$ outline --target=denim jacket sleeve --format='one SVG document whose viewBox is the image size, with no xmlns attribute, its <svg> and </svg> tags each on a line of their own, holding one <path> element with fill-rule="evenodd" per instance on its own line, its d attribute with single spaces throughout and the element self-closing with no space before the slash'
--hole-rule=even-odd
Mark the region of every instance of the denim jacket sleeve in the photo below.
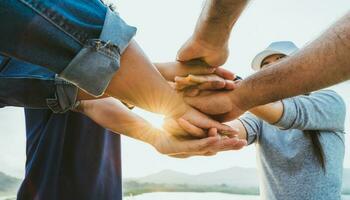
<svg viewBox="0 0 350 200">
<path fill-rule="evenodd" d="M 120 18 L 118 14 L 99 0 L 12 0 L 5 0 L 0 2 L 0 21 L 2 27 L 6 27 L 0 33 L 0 52 L 9 56 L 18 58 L 25 61 L 45 67 L 56 73 L 62 78 L 70 82 L 91 94 L 95 96 L 99 96 L 103 94 L 109 83 L 119 67 L 120 63 L 120 56 L 126 48 L 134 35 L 137 29 L 128 25 Z"/>
<path fill-rule="evenodd" d="M 45 108 L 45 109 L 49 108 L 56 113 L 63 113 L 75 107 L 77 92 L 78 91 L 77 87 L 63 80 L 56 77 L 54 73 L 44 68 L 20 61 L 0 56 L 0 107 L 9 106 L 15 106 L 40 109 Z"/>
</svg>

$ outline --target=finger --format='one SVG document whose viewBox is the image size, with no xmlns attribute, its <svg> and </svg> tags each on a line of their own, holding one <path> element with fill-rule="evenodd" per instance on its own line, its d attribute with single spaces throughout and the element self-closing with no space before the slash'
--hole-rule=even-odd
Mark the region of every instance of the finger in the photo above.
<svg viewBox="0 0 350 200">
<path fill-rule="evenodd" d="M 195 60 L 191 60 L 184 62 L 180 62 L 181 66 L 182 64 L 183 73 L 179 74 L 182 76 L 187 76 L 190 74 L 197 75 L 201 75 L 212 74 L 215 72 L 215 68 L 213 68 L 206 63 L 201 60 L 197 59 L 193 59 Z"/>
<path fill-rule="evenodd" d="M 208 136 L 210 137 L 214 137 L 218 136 L 218 132 L 216 128 L 210 128 L 208 132 Z"/>
<path fill-rule="evenodd" d="M 221 80 L 223 81 L 214 81 L 203 83 L 198 86 L 199 89 L 204 90 L 216 90 L 225 88 L 225 80 Z"/>
<path fill-rule="evenodd" d="M 191 135 L 195 137 L 202 138 L 207 136 L 206 132 L 199 128 L 193 125 L 186 120 L 182 119 L 184 118 L 179 118 L 177 121 L 180 127 L 185 131 Z"/>
<path fill-rule="evenodd" d="M 200 90 L 196 87 L 198 86 L 193 86 L 185 89 L 183 95 L 184 93 L 184 96 L 192 97 L 196 96 L 200 94 Z"/>
<path fill-rule="evenodd" d="M 225 89 L 228 90 L 233 90 L 237 88 L 237 86 L 234 81 L 230 80 L 225 80 Z"/>
<path fill-rule="evenodd" d="M 231 136 L 238 135 L 238 131 L 235 129 L 225 124 L 222 124 L 216 121 L 209 118 L 207 118 L 207 120 L 202 122 L 206 122 L 205 124 L 199 123 L 201 124 L 192 124 L 195 126 L 206 129 L 210 129 L 215 128 L 217 132 L 221 133 L 219 134 L 229 135 Z"/>
<path fill-rule="evenodd" d="M 246 144 L 237 138 L 225 138 L 227 139 L 222 138 L 220 141 L 212 145 L 207 147 L 206 150 L 208 150 L 213 152 L 217 152 L 233 150 L 237 150 L 243 148 L 245 145 Z"/>
<path fill-rule="evenodd" d="M 168 84 L 174 89 L 176 89 L 176 85 L 175 82 L 168 81 Z"/>
<path fill-rule="evenodd" d="M 176 76 L 175 78 L 175 82 L 179 84 L 188 85 L 197 85 L 197 83 L 190 81 L 192 80 L 188 77 L 190 76 L 184 77 Z"/>
<path fill-rule="evenodd" d="M 206 75 L 194 75 L 190 74 L 189 76 L 188 74 L 188 79 L 193 82 L 200 83 L 210 82 L 213 81 L 223 81 L 226 79 L 223 79 L 223 78 L 219 76 L 214 74 Z"/>
<path fill-rule="evenodd" d="M 235 74 L 226 69 L 220 67 L 215 70 L 215 74 L 216 74 L 225 79 L 230 80 L 234 80 L 235 76 Z"/>
<path fill-rule="evenodd" d="M 235 140 L 230 139 L 230 140 L 225 141 L 223 145 L 218 151 L 222 151 L 237 150 L 241 149 L 247 145 L 247 144 L 246 140 L 244 140 L 238 139 L 234 141 Z"/>
<path fill-rule="evenodd" d="M 204 129 L 216 128 L 219 131 L 232 132 L 233 135 L 234 133 L 238 132 L 231 127 L 225 124 L 222 124 L 214 120 L 199 112 L 198 111 L 196 115 L 192 115 L 190 118 L 186 119 L 188 122 L 197 127 Z"/>
<path fill-rule="evenodd" d="M 217 154 L 217 152 L 212 152 L 210 151 L 206 153 L 205 152 L 204 156 L 213 156 Z"/>
<path fill-rule="evenodd" d="M 176 76 L 175 79 L 175 88 L 179 90 L 183 90 L 185 88 L 195 85 L 197 85 L 197 83 L 190 81 L 188 77 L 180 77 Z"/>
<path fill-rule="evenodd" d="M 188 158 L 191 156 L 187 154 L 168 154 L 168 156 L 175 158 L 183 159 Z"/>
</svg>

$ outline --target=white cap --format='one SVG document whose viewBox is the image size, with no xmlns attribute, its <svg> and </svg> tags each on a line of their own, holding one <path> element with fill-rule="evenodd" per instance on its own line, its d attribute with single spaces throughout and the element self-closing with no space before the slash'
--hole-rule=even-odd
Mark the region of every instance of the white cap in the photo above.
<svg viewBox="0 0 350 200">
<path fill-rule="evenodd" d="M 269 56 L 277 54 L 282 54 L 288 56 L 290 55 L 299 49 L 293 42 L 287 41 L 277 41 L 279 42 L 274 42 L 270 44 L 267 48 L 255 56 L 253 60 L 251 65 L 253 70 L 259 70 L 261 67 L 262 61 Z"/>
</svg>

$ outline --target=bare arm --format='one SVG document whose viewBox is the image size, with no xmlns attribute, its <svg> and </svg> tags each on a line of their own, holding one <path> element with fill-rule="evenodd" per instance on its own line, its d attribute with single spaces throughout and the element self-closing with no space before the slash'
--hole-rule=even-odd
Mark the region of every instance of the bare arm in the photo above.
<svg viewBox="0 0 350 200">
<path fill-rule="evenodd" d="M 249 111 L 254 114 L 254 115 L 271 124 L 273 124 L 280 120 L 283 114 L 284 109 L 283 104 L 281 101 L 276 101 L 278 102 L 275 102 L 260 106 L 253 108 L 250 110 Z"/>
<path fill-rule="evenodd" d="M 230 35 L 231 30 L 247 3 L 247 0 L 207 0 L 200 16 L 197 22 L 194 35 L 198 39 L 214 46 L 222 45 L 226 45 Z"/>
<path fill-rule="evenodd" d="M 244 109 L 248 109 L 252 107 L 292 96 L 309 92 L 339 83 L 350 78 L 350 13 L 349 13 L 327 30 L 324 34 L 293 56 L 282 61 L 245 79 L 241 84 L 241 87 L 235 91 L 234 96 L 239 97 L 240 102 L 245 102 L 238 106 Z"/>
<path fill-rule="evenodd" d="M 132 112 L 116 99 L 112 98 L 104 98 L 102 99 L 82 101 L 79 107 L 78 106 L 79 111 L 83 113 L 102 126 L 114 132 L 122 134 L 147 143 L 153 146 L 161 153 L 171 156 L 183 158 L 196 155 L 208 155 L 208 152 L 213 152 L 215 153 L 219 151 L 242 148 L 235 138 L 227 138 L 224 140 L 220 140 L 216 137 L 210 137 L 202 139 L 185 140 L 177 138 L 165 131 L 154 128 L 151 124 Z"/>
<path fill-rule="evenodd" d="M 204 95 L 192 98 L 187 98 L 186 102 L 200 110 L 208 114 L 217 115 L 217 119 L 224 121 L 228 121 L 236 118 L 251 108 L 300 94 L 302 94 L 339 83 L 350 78 L 350 13 L 348 13 L 317 39 L 301 50 L 296 54 L 281 61 L 266 69 L 254 74 L 242 81 L 234 91 L 214 92 L 209 95 Z M 220 110 L 218 105 L 222 105 Z"/>
<path fill-rule="evenodd" d="M 136 42 L 132 41 L 128 48 L 126 49 L 121 58 L 121 66 L 113 78 L 108 87 L 106 93 L 118 99 L 153 112 L 160 113 L 167 115 L 175 115 L 183 113 L 187 109 L 180 95 L 175 92 L 169 85 L 146 56 Z"/>
<path fill-rule="evenodd" d="M 229 53 L 228 46 L 228 42 L 232 28 L 249 0 L 207 0 L 198 21 L 194 32 L 192 36 L 181 48 L 178 53 L 178 60 L 183 61 L 187 61 L 197 59 L 204 61 L 211 66 L 217 67 L 225 63 Z"/>
</svg>

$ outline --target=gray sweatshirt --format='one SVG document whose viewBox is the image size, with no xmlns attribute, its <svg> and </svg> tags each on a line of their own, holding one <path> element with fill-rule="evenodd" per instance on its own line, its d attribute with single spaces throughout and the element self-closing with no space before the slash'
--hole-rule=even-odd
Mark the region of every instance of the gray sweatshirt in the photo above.
<svg viewBox="0 0 350 200">
<path fill-rule="evenodd" d="M 345 149 L 344 144 L 344 126 L 346 111 L 345 104 L 340 96 L 333 91 L 327 90 L 312 93 L 308 96 L 303 95 L 283 100 L 284 110 L 283 116 L 276 124 L 272 125 L 260 119 L 249 113 L 244 114 L 240 119 L 246 129 L 247 133 L 248 144 L 256 143 L 257 152 L 257 161 L 260 180 L 260 191 L 261 199 L 272 200 L 337 200 L 341 199 L 341 192 L 344 154 Z M 302 132 L 305 130 L 320 130 L 320 141 L 324 150 L 326 159 L 326 171 L 324 173 L 313 151 L 310 137 Z"/>
</svg>

